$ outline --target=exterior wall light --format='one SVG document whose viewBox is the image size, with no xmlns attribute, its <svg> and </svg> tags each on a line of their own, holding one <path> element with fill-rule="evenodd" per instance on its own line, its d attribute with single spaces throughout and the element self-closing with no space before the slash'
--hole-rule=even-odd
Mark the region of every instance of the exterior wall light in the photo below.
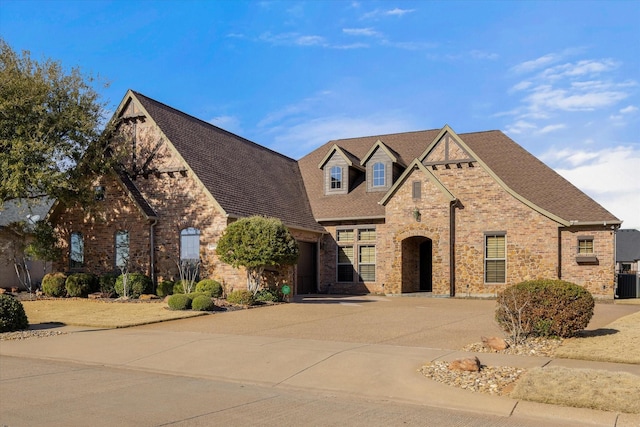
<svg viewBox="0 0 640 427">
<path fill-rule="evenodd" d="M 413 211 L 413 216 L 417 223 L 421 221 L 421 213 L 417 207 L 415 207 Z"/>
</svg>

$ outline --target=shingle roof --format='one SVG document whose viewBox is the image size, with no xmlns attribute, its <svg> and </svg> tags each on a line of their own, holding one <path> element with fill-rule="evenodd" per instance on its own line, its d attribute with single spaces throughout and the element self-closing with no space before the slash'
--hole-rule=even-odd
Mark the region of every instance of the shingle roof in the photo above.
<svg viewBox="0 0 640 427">
<path fill-rule="evenodd" d="M 619 222 L 617 218 L 593 200 L 500 131 L 488 131 L 457 135 L 506 185 L 521 197 L 566 221 L 594 222 L 598 221 Z M 366 193 L 366 183 L 361 183 L 344 195 L 324 195 L 323 178 L 323 171 L 317 168 L 318 163 L 334 143 L 361 159 L 378 140 L 398 154 L 400 163 L 409 164 L 421 155 L 441 131 L 436 129 L 423 131 L 345 139 L 328 142 L 301 159 L 299 164 L 314 214 L 317 220 L 362 217 L 384 217 L 384 207 L 378 204 L 382 197 L 380 193 Z"/>
<path fill-rule="evenodd" d="M 640 231 L 635 229 L 621 229 L 616 232 L 616 262 L 632 262 L 640 260 Z"/>
<path fill-rule="evenodd" d="M 31 218 L 34 221 L 45 218 L 47 214 L 54 202 L 54 200 L 47 197 L 40 197 L 40 198 L 28 200 L 24 199 L 17 199 L 9 200 L 3 203 L 2 211 L 0 209 L 0 227 L 6 226 L 14 222 L 26 221 Z"/>
<path fill-rule="evenodd" d="M 322 231 L 322 229 L 313 218 L 298 166 L 296 161 L 208 123 L 186 114 L 136 92 L 131 91 L 187 163 L 190 168 L 228 215 L 232 217 L 244 217 L 254 215 L 270 216 L 279 218 L 290 227 Z"/>
</svg>

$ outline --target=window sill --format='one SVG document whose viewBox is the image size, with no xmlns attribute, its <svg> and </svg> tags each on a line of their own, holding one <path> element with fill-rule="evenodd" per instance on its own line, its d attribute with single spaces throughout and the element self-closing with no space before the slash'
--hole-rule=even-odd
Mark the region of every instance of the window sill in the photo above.
<svg viewBox="0 0 640 427">
<path fill-rule="evenodd" d="M 581 256 L 576 256 L 576 262 L 579 264 L 597 264 L 599 263 L 598 259 L 596 255 L 588 255 L 590 256 L 584 255 L 579 255 Z"/>
</svg>

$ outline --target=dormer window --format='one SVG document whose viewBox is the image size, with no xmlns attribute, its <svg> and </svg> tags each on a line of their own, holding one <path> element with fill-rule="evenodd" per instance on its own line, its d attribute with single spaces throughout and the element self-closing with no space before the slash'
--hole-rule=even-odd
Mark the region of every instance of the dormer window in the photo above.
<svg viewBox="0 0 640 427">
<path fill-rule="evenodd" d="M 330 188 L 333 190 L 341 189 L 342 187 L 342 168 L 338 166 L 333 166 L 330 170 Z"/>
<path fill-rule="evenodd" d="M 385 185 L 385 167 L 384 163 L 379 162 L 374 164 L 372 169 L 373 171 L 373 187 L 384 187 Z"/>
</svg>

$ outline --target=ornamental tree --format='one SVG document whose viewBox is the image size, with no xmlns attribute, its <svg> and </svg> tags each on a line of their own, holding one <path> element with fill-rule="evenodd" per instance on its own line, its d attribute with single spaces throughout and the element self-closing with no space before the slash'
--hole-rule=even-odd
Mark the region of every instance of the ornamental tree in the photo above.
<svg viewBox="0 0 640 427">
<path fill-rule="evenodd" d="M 49 59 L 39 62 L 32 60 L 28 51 L 17 53 L 0 37 L 0 196 L 3 202 L 12 199 L 30 199 L 45 195 L 62 201 L 73 200 L 80 201 L 91 193 L 91 173 L 101 171 L 108 166 L 104 156 L 106 145 L 99 142 L 102 134 L 101 125 L 104 121 L 105 106 L 92 86 L 94 79 L 83 75 L 77 67 L 66 73 L 60 62 Z"/>
<path fill-rule="evenodd" d="M 260 288 L 262 275 L 266 267 L 292 265 L 297 262 L 299 251 L 297 242 L 285 225 L 279 219 L 257 216 L 244 218 L 230 224 L 226 229 L 218 243 L 216 253 L 222 261 L 236 268 L 243 267 L 247 270 L 247 288 L 255 295 Z"/>
</svg>

